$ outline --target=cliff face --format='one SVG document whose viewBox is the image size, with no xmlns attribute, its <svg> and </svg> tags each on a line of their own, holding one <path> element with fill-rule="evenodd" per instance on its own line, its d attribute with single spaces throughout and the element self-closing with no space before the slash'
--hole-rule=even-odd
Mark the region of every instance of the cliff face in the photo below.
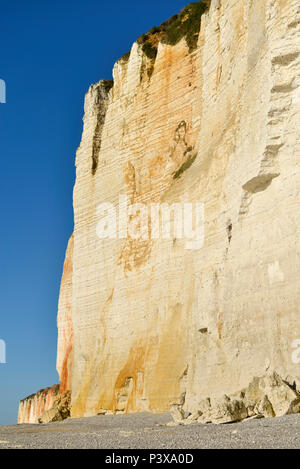
<svg viewBox="0 0 300 469">
<path fill-rule="evenodd" d="M 300 337 L 298 320 L 300 248 L 299 173 L 297 163 L 300 158 L 300 116 L 299 65 L 300 10 L 298 0 L 212 0 L 210 7 L 203 13 L 196 47 L 191 47 L 184 38 L 169 45 L 160 31 L 134 43 L 130 54 L 116 63 L 113 72 L 114 84 L 102 81 L 91 87 L 86 96 L 83 136 L 76 157 L 77 176 L 74 192 L 75 229 L 68 248 L 61 290 L 58 320 L 59 339 L 57 364 L 63 389 L 72 389 L 72 417 L 91 415 L 107 411 L 165 411 L 177 403 L 192 412 L 201 398 L 231 393 L 246 386 L 254 376 L 263 374 L 269 369 L 277 369 L 281 375 L 300 375 L 291 358 L 293 340 Z M 148 207 L 152 203 L 204 203 L 204 243 L 202 249 L 187 249 L 186 241 L 174 235 L 169 239 L 130 235 L 123 239 L 99 239 L 99 205 L 107 201 L 118 208 L 120 195 L 126 195 L 129 203 L 140 203 Z M 138 222 L 138 214 L 131 214 L 129 224 Z"/>
<path fill-rule="evenodd" d="M 38 423 L 38 418 L 45 412 L 53 408 L 54 403 L 59 393 L 59 385 L 55 385 L 50 388 L 46 388 L 41 390 L 34 394 L 20 401 L 18 417 L 18 423 Z"/>
</svg>

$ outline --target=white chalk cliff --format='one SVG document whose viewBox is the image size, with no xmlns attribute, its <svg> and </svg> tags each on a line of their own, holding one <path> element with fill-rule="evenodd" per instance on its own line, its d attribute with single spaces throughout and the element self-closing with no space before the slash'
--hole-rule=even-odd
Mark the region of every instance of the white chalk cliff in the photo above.
<svg viewBox="0 0 300 469">
<path fill-rule="evenodd" d="M 103 81 L 91 86 L 86 96 L 83 134 L 76 158 L 76 182 L 74 190 L 74 232 L 68 246 L 59 302 L 57 367 L 61 378 L 61 392 L 72 390 L 71 416 L 78 417 L 108 412 L 165 411 L 176 405 L 192 413 L 198 409 L 200 401 L 208 396 L 218 398 L 246 387 L 254 377 L 275 369 L 284 379 L 287 375 L 300 376 L 300 367 L 292 361 L 292 342 L 300 337 L 299 313 L 300 287 L 300 0 L 211 0 L 202 13 L 200 31 L 192 48 L 185 37 L 168 44 L 159 29 L 134 43 L 130 53 L 114 64 L 113 83 Z M 148 207 L 154 203 L 202 203 L 204 207 L 204 241 L 201 249 L 187 249 L 186 240 L 175 235 L 168 239 L 153 239 L 149 225 L 149 237 L 100 239 L 96 232 L 100 220 L 99 205 L 107 201 L 118 208 L 119 197 L 126 195 L 129 203 L 141 203 Z M 129 223 L 137 222 L 137 214 L 131 217 Z M 183 24 L 189 17 L 187 13 L 181 19 Z"/>
</svg>

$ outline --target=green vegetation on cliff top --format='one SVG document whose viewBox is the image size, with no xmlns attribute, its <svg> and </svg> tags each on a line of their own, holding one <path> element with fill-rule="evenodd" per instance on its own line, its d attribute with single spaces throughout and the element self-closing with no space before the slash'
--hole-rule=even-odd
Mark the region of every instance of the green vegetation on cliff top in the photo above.
<svg viewBox="0 0 300 469">
<path fill-rule="evenodd" d="M 198 2 L 188 4 L 179 14 L 173 16 L 159 26 L 154 26 L 147 34 L 143 34 L 138 38 L 137 42 L 141 45 L 144 52 L 150 59 L 155 60 L 157 53 L 158 42 L 161 42 L 165 44 L 174 45 L 178 43 L 184 37 L 191 53 L 196 47 L 201 24 L 201 18 L 204 12 L 209 8 L 211 0 L 203 0 Z M 121 59 L 127 61 L 129 57 L 129 51 Z"/>
</svg>

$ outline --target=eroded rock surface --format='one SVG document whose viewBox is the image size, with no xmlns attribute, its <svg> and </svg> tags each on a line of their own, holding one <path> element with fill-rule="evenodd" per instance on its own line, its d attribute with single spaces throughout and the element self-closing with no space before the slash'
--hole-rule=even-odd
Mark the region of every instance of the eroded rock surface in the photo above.
<svg viewBox="0 0 300 469">
<path fill-rule="evenodd" d="M 71 403 L 71 391 L 65 391 L 59 394 L 58 395 L 53 403 L 53 405 L 50 409 L 45 411 L 41 415 L 38 419 L 38 423 L 44 423 L 44 424 L 52 422 L 61 421 L 69 417 L 70 417 Z"/>
</svg>

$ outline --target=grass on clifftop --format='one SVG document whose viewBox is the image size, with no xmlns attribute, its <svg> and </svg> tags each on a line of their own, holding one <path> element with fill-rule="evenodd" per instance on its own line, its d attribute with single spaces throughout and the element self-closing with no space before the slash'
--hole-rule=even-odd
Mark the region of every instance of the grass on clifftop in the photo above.
<svg viewBox="0 0 300 469">
<path fill-rule="evenodd" d="M 208 9 L 210 5 L 210 0 L 203 0 L 198 2 L 188 4 L 179 14 L 173 16 L 159 26 L 155 26 L 146 34 L 144 34 L 138 38 L 138 43 L 143 45 L 143 52 L 151 59 L 156 59 L 158 43 L 160 42 L 171 45 L 176 45 L 184 37 L 191 53 L 197 46 L 197 42 L 201 24 L 201 17 Z"/>
<path fill-rule="evenodd" d="M 142 47 L 143 51 L 151 60 L 155 60 L 157 53 L 158 43 L 160 42 L 171 45 L 176 45 L 181 39 L 185 37 L 190 53 L 197 47 L 197 42 L 201 24 L 201 17 L 209 8 L 211 0 L 201 0 L 201 1 L 188 4 L 179 14 L 173 16 L 159 26 L 155 26 L 147 33 L 140 36 L 137 41 Z M 127 61 L 130 55 L 129 51 L 119 60 Z"/>
</svg>

